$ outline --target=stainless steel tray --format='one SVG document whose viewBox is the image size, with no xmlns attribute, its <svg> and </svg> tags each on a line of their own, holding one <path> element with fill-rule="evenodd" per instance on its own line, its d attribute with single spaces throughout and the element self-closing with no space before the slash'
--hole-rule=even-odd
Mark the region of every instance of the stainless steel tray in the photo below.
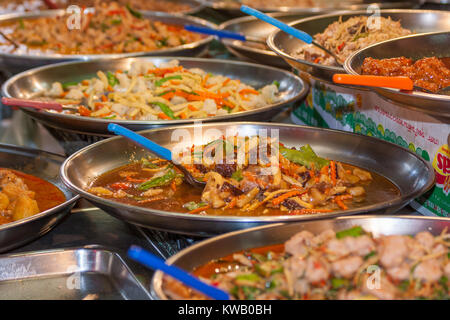
<svg viewBox="0 0 450 320">
<path fill-rule="evenodd" d="M 343 230 L 355 226 L 362 226 L 365 230 L 373 233 L 375 237 L 382 235 L 412 235 L 422 231 L 428 231 L 435 235 L 439 234 L 446 228 L 450 228 L 450 219 L 414 216 L 379 217 L 363 216 L 358 217 L 344 217 L 333 219 L 311 222 L 306 222 L 291 224 L 279 224 L 254 228 L 247 230 L 230 233 L 203 241 L 181 251 L 177 254 L 166 261 L 169 264 L 175 265 L 185 270 L 190 271 L 212 260 L 224 257 L 238 251 L 259 247 L 283 243 L 295 234 L 303 230 L 307 230 L 316 234 L 331 228 L 335 230 Z M 162 273 L 158 270 L 154 275 L 152 282 L 152 288 L 151 292 L 154 297 L 158 299 L 168 299 L 162 287 Z"/>
<path fill-rule="evenodd" d="M 269 106 L 239 113 L 200 119 L 145 121 L 119 120 L 109 120 L 63 114 L 36 111 L 31 109 L 21 108 L 24 112 L 45 125 L 64 131 L 101 136 L 110 136 L 106 126 L 111 122 L 118 123 L 133 130 L 140 130 L 171 125 L 191 124 L 195 121 L 220 121 L 258 118 L 262 120 L 269 120 L 283 108 L 300 99 L 304 98 L 308 91 L 302 80 L 290 72 L 276 68 L 243 62 L 213 59 L 189 58 L 176 57 L 185 68 L 200 68 L 211 73 L 224 75 L 234 79 L 238 79 L 257 88 L 270 84 L 275 80 L 279 81 L 282 94 L 282 101 Z M 98 70 L 128 70 L 131 63 L 137 59 L 143 59 L 151 61 L 157 65 L 174 59 L 173 57 L 141 57 L 135 58 L 82 62 L 69 62 L 37 68 L 17 75 L 9 79 L 2 87 L 2 95 L 7 97 L 26 98 L 33 93 L 51 85 L 55 81 L 64 82 L 94 76 Z"/>
<path fill-rule="evenodd" d="M 0 300 L 147 300 L 151 298 L 148 292 L 136 278 L 122 258 L 118 254 L 102 248 L 89 246 L 81 248 L 50 250 L 0 256 Z"/>
<path fill-rule="evenodd" d="M 333 0 L 327 2 L 323 1 L 318 5 L 311 7 L 293 7 L 283 6 L 283 1 L 278 1 L 279 5 L 260 7 L 250 6 L 264 12 L 286 12 L 306 14 L 332 12 L 338 10 L 359 10 L 366 9 L 371 4 L 378 5 L 381 9 L 400 8 L 412 8 L 420 6 L 423 2 L 422 0 L 402 1 L 375 1 L 372 3 L 366 1 L 356 0 L 341 1 L 337 0 Z M 242 16 L 243 14 L 239 9 L 242 3 L 238 0 L 199 0 L 204 6 L 235 16 Z"/>
<path fill-rule="evenodd" d="M 326 66 L 299 59 L 294 57 L 295 53 L 299 51 L 306 43 L 295 39 L 291 36 L 281 31 L 277 30 L 272 33 L 267 39 L 268 46 L 294 68 L 306 77 L 312 77 L 332 83 L 332 76 L 336 73 L 345 73 L 344 68 L 331 66 Z M 450 11 L 424 10 L 380 10 L 380 17 L 390 17 L 394 20 L 400 20 L 403 27 L 412 30 L 416 33 L 423 33 L 450 30 Z M 312 35 L 322 32 L 332 23 L 336 21 L 341 17 L 345 20 L 352 17 L 361 15 L 370 16 L 371 14 L 364 10 L 360 11 L 349 11 L 345 13 L 336 13 L 311 17 L 290 23 L 291 26 L 304 31 Z"/>
<path fill-rule="evenodd" d="M 360 74 L 363 62 L 366 57 L 370 57 L 379 59 L 399 57 L 403 56 L 409 58 L 416 60 L 421 58 L 434 56 L 439 57 L 450 57 L 450 32 L 440 32 L 420 35 L 414 35 L 399 39 L 382 42 L 368 47 L 358 51 L 351 55 L 346 61 L 344 67 L 347 72 L 353 74 Z M 400 105 L 406 108 L 426 113 L 438 118 L 447 118 L 443 121 L 449 121 L 450 115 L 450 95 L 431 94 L 417 91 L 408 92 L 387 88 L 373 88 L 378 94 L 392 102 Z"/>
<path fill-rule="evenodd" d="M 46 54 L 20 54 L 0 52 L 0 63 L 4 69 L 12 73 L 16 73 L 40 66 L 65 61 L 83 61 L 98 60 L 102 61 L 106 60 L 137 56 L 199 56 L 203 55 L 207 52 L 209 44 L 213 39 L 211 35 L 201 40 L 172 48 L 143 52 L 138 52 L 118 54 L 98 54 L 76 55 Z M 142 13 L 145 18 L 157 20 L 166 23 L 180 25 L 192 24 L 195 25 L 216 28 L 215 24 L 199 18 L 177 14 L 172 14 L 160 12 L 153 12 L 147 11 Z M 28 13 L 15 13 L 0 15 L 0 22 L 14 21 L 21 19 L 29 19 L 43 17 L 53 17 L 60 16 L 65 14 L 65 10 L 48 10 Z"/>
<path fill-rule="evenodd" d="M 65 195 L 67 200 L 61 204 L 31 217 L 2 225 L 0 225 L 0 252 L 4 252 L 25 244 L 39 237 L 48 232 L 60 222 L 70 211 L 79 197 L 72 193 L 62 182 L 59 176 L 60 167 L 64 160 L 62 156 L 38 150 L 14 146 L 10 145 L 0 144 L 0 167 L 15 169 L 41 178 L 52 183 L 60 189 Z"/>
<path fill-rule="evenodd" d="M 385 176 L 400 189 L 401 196 L 392 200 L 357 209 L 312 215 L 288 216 L 240 217 L 232 216 L 205 216 L 148 209 L 119 203 L 99 197 L 85 191 L 92 179 L 101 174 L 128 163 L 132 157 L 137 160 L 149 153 L 121 136 L 98 142 L 75 153 L 67 159 L 61 169 L 61 176 L 68 187 L 81 195 L 96 206 L 115 217 L 136 225 L 177 233 L 201 236 L 208 236 L 259 225 L 281 222 L 295 222 L 305 220 L 321 219 L 346 215 L 366 213 L 393 213 L 406 205 L 412 200 L 430 189 L 434 183 L 434 170 L 430 164 L 407 149 L 394 144 L 371 137 L 347 132 L 312 127 L 262 123 L 227 123 L 204 124 L 202 128 L 193 126 L 174 127 L 157 129 L 140 132 L 145 136 L 170 150 L 177 142 L 170 140 L 174 130 L 181 128 L 193 138 L 196 144 L 202 144 L 210 141 L 206 133 L 210 129 L 232 135 L 251 136 L 256 135 L 260 129 L 266 129 L 269 137 L 273 129 L 278 131 L 280 141 L 286 145 L 298 147 L 309 143 L 319 155 L 365 168 Z M 198 135 L 199 129 L 203 132 L 202 136 Z"/>
<path fill-rule="evenodd" d="M 245 60 L 255 61 L 262 64 L 285 68 L 289 67 L 289 64 L 267 47 L 263 49 L 255 46 L 248 42 L 243 42 L 238 40 L 226 39 L 221 39 L 221 40 L 229 51 L 238 57 Z M 251 16 L 246 16 L 229 20 L 223 23 L 219 27 L 219 29 L 240 33 L 249 36 L 265 39 L 277 28 L 256 18 Z M 278 12 L 278 13 L 269 14 L 285 23 L 288 23 L 308 17 L 321 14 L 317 12 L 306 13 Z"/>
</svg>

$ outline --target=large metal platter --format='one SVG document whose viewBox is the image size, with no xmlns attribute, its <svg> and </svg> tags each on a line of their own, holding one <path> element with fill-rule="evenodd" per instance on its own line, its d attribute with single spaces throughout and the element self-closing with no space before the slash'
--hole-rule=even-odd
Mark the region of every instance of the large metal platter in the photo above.
<svg viewBox="0 0 450 320">
<path fill-rule="evenodd" d="M 357 0 L 351 0 L 345 1 L 333 0 L 331 1 L 319 1 L 317 5 L 312 7 L 308 6 L 300 7 L 295 7 L 283 6 L 283 1 L 277 2 L 281 5 L 275 6 L 271 6 L 259 7 L 248 4 L 250 6 L 260 11 L 273 13 L 278 12 L 285 12 L 307 14 L 332 12 L 338 10 L 360 10 L 365 9 L 370 5 L 377 5 L 380 9 L 401 8 L 414 8 L 419 6 L 424 2 L 423 0 L 401 1 L 375 1 L 373 2 Z M 238 0 L 198 0 L 205 6 L 233 16 L 242 16 L 244 15 L 239 9 L 242 3 Z"/>
<path fill-rule="evenodd" d="M 344 67 L 347 72 L 353 74 L 360 74 L 363 61 L 366 57 L 370 57 L 379 59 L 399 57 L 403 56 L 409 58 L 416 60 L 421 58 L 434 56 L 439 57 L 450 57 L 450 32 L 440 32 L 420 35 L 414 35 L 399 39 L 382 42 L 368 47 L 358 51 L 351 55 L 346 61 Z M 390 101 L 410 109 L 426 113 L 439 118 L 447 118 L 446 121 L 450 118 L 450 95 L 431 94 L 417 91 L 407 92 L 389 88 L 372 88 L 379 94 Z"/>
<path fill-rule="evenodd" d="M 70 211 L 79 197 L 72 193 L 62 182 L 59 176 L 60 167 L 64 160 L 62 156 L 34 149 L 13 146 L 11 145 L 0 144 L 0 167 L 14 169 L 36 176 L 52 183 L 60 189 L 65 195 L 67 200 L 61 204 L 31 217 L 2 225 L 0 225 L 0 252 L 7 251 L 25 244 L 41 236 L 49 231 L 65 217 Z"/>
<path fill-rule="evenodd" d="M 290 67 L 284 60 L 271 50 L 268 47 L 262 48 L 260 44 L 255 44 L 251 42 L 243 42 L 238 40 L 226 39 L 221 39 L 228 50 L 238 57 L 245 60 L 255 61 L 267 65 L 284 68 Z M 240 33 L 246 36 L 257 37 L 262 39 L 266 39 L 277 28 L 252 16 L 246 16 L 229 20 L 220 25 L 219 29 Z M 270 14 L 270 15 L 285 23 L 288 23 L 314 15 L 321 14 L 316 12 L 306 13 L 289 13 L 281 12 Z"/>
<path fill-rule="evenodd" d="M 181 251 L 167 260 L 166 263 L 177 266 L 188 271 L 192 271 L 196 268 L 209 262 L 239 251 L 260 247 L 284 243 L 291 237 L 302 230 L 307 230 L 315 234 L 319 233 L 331 228 L 336 231 L 343 230 L 356 226 L 361 226 L 367 231 L 373 233 L 375 237 L 382 235 L 413 235 L 423 231 L 428 231 L 435 235 L 439 235 L 443 230 L 450 227 L 450 219 L 414 216 L 390 216 L 382 217 L 361 216 L 357 217 L 344 217 L 319 221 L 290 224 L 279 224 L 254 228 L 247 230 L 234 232 L 212 238 L 193 245 Z M 154 275 L 151 285 L 152 296 L 157 299 L 168 299 L 164 292 L 162 285 L 163 272 L 157 271 Z"/>
<path fill-rule="evenodd" d="M 211 73 L 224 75 L 234 79 L 238 79 L 257 88 L 270 84 L 275 80 L 279 81 L 282 94 L 282 101 L 272 105 L 254 110 L 221 116 L 207 118 L 164 121 L 165 120 L 154 121 L 110 120 L 47 112 L 36 111 L 31 109 L 22 108 L 23 111 L 35 119 L 51 127 L 66 131 L 105 136 L 110 136 L 106 126 L 111 122 L 118 123 L 133 130 L 140 130 L 171 125 L 189 124 L 199 121 L 205 122 L 212 121 L 220 121 L 245 119 L 249 120 L 256 117 L 262 120 L 269 120 L 283 108 L 295 101 L 304 97 L 308 90 L 301 79 L 288 71 L 260 65 L 234 61 L 194 58 L 177 58 L 185 68 L 200 68 Z M 85 62 L 71 62 L 37 68 L 17 75 L 9 79 L 2 87 L 2 95 L 8 97 L 27 98 L 34 92 L 50 87 L 53 82 L 57 81 L 62 82 L 87 78 L 95 75 L 98 70 L 128 70 L 132 62 L 138 59 L 150 61 L 157 65 L 175 59 L 171 57 L 140 57 L 134 58 Z"/>
<path fill-rule="evenodd" d="M 292 37 L 286 33 L 278 30 L 272 33 L 267 39 L 268 46 L 294 68 L 307 77 L 310 75 L 314 78 L 325 81 L 332 82 L 332 76 L 336 73 L 345 73 L 344 68 L 331 66 L 326 66 L 299 59 L 294 57 L 295 53 L 299 51 L 305 44 L 305 43 Z M 416 33 L 421 33 L 442 31 L 446 31 L 450 30 L 450 11 L 424 10 L 408 10 L 380 10 L 380 17 L 390 17 L 394 20 L 400 20 L 403 27 L 411 30 Z M 327 26 L 336 21 L 341 17 L 344 21 L 351 17 L 364 15 L 369 16 L 372 14 L 364 11 L 349 11 L 346 13 L 330 14 L 312 17 L 293 22 L 289 25 L 313 35 L 323 32 Z"/>
<path fill-rule="evenodd" d="M 118 54 L 100 54 L 72 55 L 50 54 L 30 54 L 28 53 L 20 54 L 0 52 L 0 62 L 4 69 L 12 73 L 16 73 L 36 67 L 48 64 L 74 60 L 81 61 L 98 60 L 102 61 L 107 60 L 127 57 L 142 56 L 202 56 L 207 52 L 209 43 L 213 40 L 213 36 L 208 36 L 199 41 L 194 42 L 172 48 L 143 52 L 138 52 Z M 199 18 L 179 14 L 175 15 L 161 12 L 148 12 L 143 12 L 143 16 L 146 18 L 160 21 L 164 23 L 179 25 L 193 24 L 194 25 L 216 28 L 215 24 Z M 60 16 L 65 14 L 65 10 L 48 10 L 39 12 L 23 13 L 15 13 L 0 15 L 0 23 L 22 19 L 30 19 L 42 17 L 53 17 Z"/>
<path fill-rule="evenodd" d="M 115 217 L 136 225 L 178 233 L 202 236 L 208 236 L 271 223 L 321 219 L 346 215 L 366 213 L 392 213 L 398 210 L 431 188 L 434 183 L 434 170 L 430 164 L 407 149 L 372 137 L 334 130 L 302 126 L 246 122 L 238 123 L 229 122 L 206 124 L 202 126 L 187 126 L 156 129 L 142 132 L 143 135 L 169 149 L 173 148 L 178 142 L 171 139 L 173 134 L 188 133 L 193 138 L 187 145 L 208 143 L 213 138 L 208 138 L 208 131 L 227 135 L 254 136 L 261 130 L 266 130 L 267 136 L 278 132 L 280 141 L 286 145 L 299 147 L 309 143 L 320 156 L 362 167 L 386 177 L 400 189 L 401 196 L 392 200 L 357 209 L 312 215 L 288 216 L 241 217 L 231 216 L 205 216 L 148 209 L 119 203 L 96 196 L 85 191 L 92 179 L 102 174 L 129 162 L 131 158 L 139 159 L 149 153 L 125 138 L 116 137 L 98 142 L 75 153 L 66 160 L 61 169 L 61 176 L 69 188 L 83 196 L 95 205 Z M 200 129 L 204 134 L 199 134 Z"/>
</svg>

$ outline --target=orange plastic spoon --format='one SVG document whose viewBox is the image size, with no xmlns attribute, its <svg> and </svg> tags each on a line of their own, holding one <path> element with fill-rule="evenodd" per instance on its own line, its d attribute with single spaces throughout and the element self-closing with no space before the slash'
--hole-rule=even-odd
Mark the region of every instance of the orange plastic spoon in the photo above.
<svg viewBox="0 0 450 320">
<path fill-rule="evenodd" d="M 386 87 L 404 90 L 413 90 L 413 82 L 410 78 L 406 77 L 392 77 L 384 76 L 362 75 L 338 74 L 333 74 L 333 82 L 340 84 L 344 84 L 377 87 Z"/>
</svg>

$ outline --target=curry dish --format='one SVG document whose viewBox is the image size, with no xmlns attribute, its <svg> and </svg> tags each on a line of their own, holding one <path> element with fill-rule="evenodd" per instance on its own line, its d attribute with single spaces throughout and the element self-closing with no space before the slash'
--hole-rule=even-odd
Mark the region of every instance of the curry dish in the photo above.
<svg viewBox="0 0 450 320">
<path fill-rule="evenodd" d="M 0 224 L 3 224 L 23 219 L 56 206 L 66 201 L 64 194 L 54 185 L 40 178 L 10 169 L 0 168 Z"/>
<path fill-rule="evenodd" d="M 450 86 L 450 58 L 425 57 L 414 62 L 412 59 L 403 57 L 384 59 L 374 59 L 369 57 L 364 59 L 362 67 L 362 74 L 384 76 L 402 76 L 409 77 L 416 86 L 429 90 L 432 92 L 436 92 L 443 88 Z"/>
<path fill-rule="evenodd" d="M 194 146 L 180 157 L 182 163 L 198 180 L 206 182 L 204 189 L 195 189 L 183 181 L 183 175 L 170 163 L 161 159 L 145 158 L 106 173 L 95 179 L 86 190 L 92 194 L 126 204 L 167 211 L 206 215 L 262 216 L 316 214 L 358 208 L 394 199 L 400 195 L 398 189 L 384 177 L 357 167 L 318 157 L 309 145 L 296 149 L 279 144 L 278 153 L 271 147 L 275 144 L 267 144 L 267 157 L 259 152 L 257 161 L 253 161 L 252 157 L 259 148 L 267 143 L 255 136 L 250 138 L 234 137 L 217 139 L 199 148 Z"/>
<path fill-rule="evenodd" d="M 325 300 L 384 299 L 388 300 L 401 299 L 427 299 L 446 300 L 450 299 L 450 259 L 450 234 L 445 231 L 436 237 L 426 230 L 413 235 L 391 235 L 376 237 L 359 226 L 348 229 L 337 231 L 329 229 L 317 235 L 305 230 L 296 234 L 285 243 L 238 252 L 210 262 L 195 269 L 193 274 L 208 283 L 228 292 L 233 299 L 272 299 Z M 163 282 L 164 291 L 171 299 L 203 299 L 207 298 L 165 275 Z M 375 282 L 373 266 L 379 271 L 378 286 Z"/>
</svg>

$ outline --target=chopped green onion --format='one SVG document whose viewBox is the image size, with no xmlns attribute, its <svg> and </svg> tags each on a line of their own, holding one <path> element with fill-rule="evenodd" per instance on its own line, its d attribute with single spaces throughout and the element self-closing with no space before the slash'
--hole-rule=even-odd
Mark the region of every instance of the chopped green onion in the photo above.
<svg viewBox="0 0 450 320">
<path fill-rule="evenodd" d="M 336 238 L 340 239 L 346 237 L 350 236 L 352 237 L 356 237 L 360 236 L 364 234 L 364 231 L 361 226 L 355 226 L 355 227 L 341 231 L 336 233 Z"/>
<path fill-rule="evenodd" d="M 343 287 L 347 287 L 349 284 L 349 280 L 342 278 L 332 278 L 331 280 L 331 284 L 333 289 L 338 289 Z"/>
<path fill-rule="evenodd" d="M 162 176 L 155 178 L 152 179 L 142 183 L 137 187 L 138 190 L 143 191 L 150 189 L 150 188 L 164 186 L 168 184 L 174 179 L 178 176 L 175 171 L 176 170 L 170 169 Z"/>
<path fill-rule="evenodd" d="M 190 211 L 203 207 L 204 207 L 209 203 L 203 202 L 201 202 L 197 203 L 193 201 L 186 203 L 183 206 L 183 208 L 185 208 Z"/>
</svg>

